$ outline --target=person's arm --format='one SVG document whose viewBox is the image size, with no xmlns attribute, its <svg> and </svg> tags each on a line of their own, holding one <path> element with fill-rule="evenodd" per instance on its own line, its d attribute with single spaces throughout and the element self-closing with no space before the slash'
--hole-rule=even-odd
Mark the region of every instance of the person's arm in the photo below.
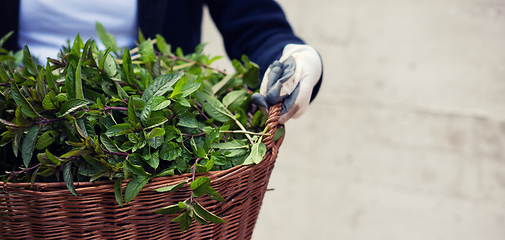
<svg viewBox="0 0 505 240">
<path fill-rule="evenodd" d="M 222 36 L 227 53 L 230 59 L 240 59 L 243 54 L 246 54 L 250 60 L 258 64 L 261 68 L 261 76 L 264 73 L 269 65 L 280 58 L 283 49 L 286 44 L 292 43 L 303 44 L 302 40 L 295 36 L 281 8 L 275 1 L 269 0 L 206 0 L 210 14 Z"/>
<path fill-rule="evenodd" d="M 250 60 L 260 65 L 260 76 L 264 76 L 261 87 L 261 95 L 256 95 L 253 101 L 261 107 L 267 108 L 284 98 L 282 117 L 280 121 L 282 124 L 292 117 L 298 117 L 305 111 L 309 103 L 316 95 L 322 80 L 322 62 L 316 51 L 311 47 L 306 45 L 301 39 L 296 36 L 291 28 L 281 7 L 274 0 L 206 0 L 212 18 L 223 37 L 225 46 L 228 56 L 232 59 L 239 59 L 245 53 Z M 274 74 L 268 74 L 272 68 L 284 63 L 286 59 L 291 59 L 290 64 L 292 72 L 279 71 L 278 66 Z M 277 59 L 282 61 L 271 66 Z"/>
</svg>

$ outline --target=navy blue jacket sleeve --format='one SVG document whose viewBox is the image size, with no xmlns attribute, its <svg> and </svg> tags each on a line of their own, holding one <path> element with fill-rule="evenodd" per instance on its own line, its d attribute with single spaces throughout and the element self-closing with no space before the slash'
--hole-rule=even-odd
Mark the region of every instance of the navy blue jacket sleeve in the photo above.
<svg viewBox="0 0 505 240">
<path fill-rule="evenodd" d="M 280 58 L 283 49 L 286 44 L 291 43 L 303 44 L 303 41 L 295 35 L 287 20 L 285 15 L 280 6 L 274 0 L 206 0 L 211 16 L 222 36 L 228 56 L 232 59 L 240 59 L 242 54 L 246 54 L 251 60 L 259 65 L 261 69 L 261 77 L 271 63 Z"/>
</svg>

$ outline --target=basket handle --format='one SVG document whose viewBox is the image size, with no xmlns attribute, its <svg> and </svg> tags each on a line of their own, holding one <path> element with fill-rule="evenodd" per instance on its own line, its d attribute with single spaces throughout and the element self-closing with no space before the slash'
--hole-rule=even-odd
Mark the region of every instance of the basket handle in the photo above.
<svg viewBox="0 0 505 240">
<path fill-rule="evenodd" d="M 271 149 L 275 143 L 273 141 L 276 130 L 278 126 L 278 122 L 280 118 L 280 113 L 282 109 L 282 101 L 274 105 L 269 108 L 268 117 L 268 119 L 265 124 L 268 128 L 267 132 L 265 133 L 269 135 L 263 139 L 263 143 L 266 145 L 267 149 Z"/>
</svg>

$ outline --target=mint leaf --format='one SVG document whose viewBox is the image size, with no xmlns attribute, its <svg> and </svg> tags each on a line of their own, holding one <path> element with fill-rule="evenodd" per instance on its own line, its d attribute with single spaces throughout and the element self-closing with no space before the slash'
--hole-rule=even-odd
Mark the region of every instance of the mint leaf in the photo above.
<svg viewBox="0 0 505 240">
<path fill-rule="evenodd" d="M 63 177 L 66 185 L 69 190 L 73 195 L 77 196 L 73 182 L 72 171 L 72 162 L 70 161 L 64 165 L 63 172 Z"/>
<path fill-rule="evenodd" d="M 23 163 L 27 168 L 31 160 L 33 154 L 33 150 L 35 145 L 36 138 L 39 131 L 39 125 L 34 125 L 30 127 L 29 127 L 27 131 L 27 134 L 23 141 L 22 148 L 22 153 Z"/>
<path fill-rule="evenodd" d="M 142 100 L 147 103 L 152 97 L 156 96 L 160 96 L 164 95 L 167 91 L 172 90 L 172 85 L 176 83 L 184 74 L 182 73 L 168 73 L 170 74 L 165 74 L 158 77 L 146 88 L 142 96 Z"/>
<path fill-rule="evenodd" d="M 225 223 L 225 221 L 221 218 L 210 212 L 204 208 L 197 202 L 195 202 L 193 206 L 195 211 L 199 215 L 203 218 L 213 223 Z"/>
<path fill-rule="evenodd" d="M 122 184 L 123 178 L 119 178 L 115 180 L 114 187 L 115 198 L 118 204 L 122 207 L 123 207 L 123 199 L 122 188 Z"/>
<path fill-rule="evenodd" d="M 153 213 L 157 213 L 161 214 L 168 215 L 181 212 L 185 208 L 180 208 L 178 204 L 174 204 L 163 208 L 158 209 L 154 211 L 153 212 Z"/>
<path fill-rule="evenodd" d="M 76 99 L 72 99 L 63 103 L 60 109 L 60 114 L 62 114 L 62 116 L 65 116 L 78 109 L 85 106 L 89 103 L 87 100 Z"/>
<path fill-rule="evenodd" d="M 249 165 L 255 163 L 257 164 L 260 163 L 266 153 L 266 148 L 265 144 L 261 141 L 259 141 L 252 146 L 251 151 L 249 155 L 245 160 L 243 164 L 244 165 Z"/>
<path fill-rule="evenodd" d="M 167 187 L 163 187 L 155 189 L 155 191 L 160 192 L 171 192 L 175 191 L 186 184 L 187 182 L 188 181 L 184 181 L 177 184 L 168 186 Z"/>
<path fill-rule="evenodd" d="M 134 178 L 127 184 L 125 191 L 124 200 L 128 204 L 134 197 L 138 195 L 141 189 L 146 185 L 150 178 L 150 176 L 138 176 Z"/>
<path fill-rule="evenodd" d="M 196 92 L 196 96 L 201 105 L 202 105 L 205 112 L 218 121 L 223 122 L 227 122 L 231 120 L 230 116 L 226 115 L 227 111 L 224 105 L 217 99 L 216 98 L 211 96 L 204 92 Z"/>
</svg>

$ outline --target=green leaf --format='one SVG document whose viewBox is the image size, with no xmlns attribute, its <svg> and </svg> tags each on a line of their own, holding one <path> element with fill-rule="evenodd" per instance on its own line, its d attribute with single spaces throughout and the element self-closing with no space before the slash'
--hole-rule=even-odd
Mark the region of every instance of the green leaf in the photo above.
<svg viewBox="0 0 505 240">
<path fill-rule="evenodd" d="M 170 74 L 165 74 L 158 77 L 146 88 L 142 96 L 143 101 L 147 103 L 152 97 L 164 95 L 167 91 L 172 90 L 172 85 L 176 83 L 184 74 L 182 73 L 168 73 Z"/>
<path fill-rule="evenodd" d="M 196 96 L 198 100 L 202 106 L 205 112 L 215 119 L 216 120 L 222 122 L 226 122 L 231 120 L 231 118 L 227 115 L 227 111 L 228 111 L 225 107 L 219 100 L 214 97 L 211 96 L 204 92 L 196 92 Z"/>
<path fill-rule="evenodd" d="M 47 94 L 45 95 L 42 104 L 43 108 L 47 110 L 53 110 L 57 109 L 53 102 L 52 101 L 56 96 L 56 94 L 52 90 Z"/>
<path fill-rule="evenodd" d="M 37 76 L 38 75 L 38 71 L 35 63 L 29 50 L 27 45 L 25 44 L 23 51 L 23 63 L 28 72 L 33 76 Z"/>
<path fill-rule="evenodd" d="M 166 99 L 164 96 L 158 96 L 154 97 L 152 102 L 151 105 L 151 110 L 153 111 L 157 111 L 165 109 L 170 105 L 171 101 Z"/>
<path fill-rule="evenodd" d="M 32 126 L 28 128 L 27 133 L 23 141 L 22 148 L 22 154 L 23 162 L 26 167 L 28 167 L 32 157 L 37 135 L 39 131 L 39 125 L 32 125 Z"/>
<path fill-rule="evenodd" d="M 118 204 L 122 207 L 123 207 L 123 199 L 122 188 L 122 184 L 123 178 L 119 178 L 115 180 L 114 186 L 114 190 L 115 198 Z"/>
<path fill-rule="evenodd" d="M 210 179 L 207 177 L 200 177 L 196 179 L 190 184 L 192 190 L 193 188 L 193 196 L 195 197 L 199 197 L 207 192 L 207 191 L 210 186 Z"/>
<path fill-rule="evenodd" d="M 60 165 L 64 160 L 61 159 L 55 156 L 46 148 L 45 152 L 48 159 L 55 164 Z"/>
<path fill-rule="evenodd" d="M 197 202 L 194 202 L 193 206 L 195 211 L 199 215 L 203 218 L 213 223 L 225 223 L 225 221 L 223 219 L 208 211 L 204 208 Z"/>
<path fill-rule="evenodd" d="M 32 124 L 31 122 L 26 120 L 23 115 L 22 108 L 21 106 L 18 106 L 15 111 L 15 118 L 12 122 L 18 125 L 19 126 L 28 126 Z"/>
<path fill-rule="evenodd" d="M 284 136 L 285 130 L 285 128 L 277 128 L 275 132 L 275 134 L 273 140 L 274 142 L 280 139 L 283 134 Z"/>
<path fill-rule="evenodd" d="M 135 81 L 135 76 L 133 70 L 132 62 L 130 52 L 128 48 L 129 47 L 125 47 L 125 48 L 123 52 L 122 62 L 123 60 L 122 66 L 126 79 L 125 79 L 128 84 L 130 85 L 134 85 Z"/>
<path fill-rule="evenodd" d="M 165 187 L 163 187 L 155 189 L 155 191 L 160 192 L 173 192 L 175 191 L 186 184 L 187 182 L 188 181 L 184 181 L 179 183 L 178 184 L 172 185 Z"/>
<path fill-rule="evenodd" d="M 241 74 L 245 72 L 244 66 L 241 64 L 239 60 L 235 59 L 233 59 L 232 62 L 232 64 L 238 73 Z"/>
<path fill-rule="evenodd" d="M 211 145 L 217 138 L 217 137 L 219 134 L 218 130 L 207 126 L 202 129 L 205 133 L 207 137 L 206 138 L 203 146 L 203 150 L 206 152 L 209 152 L 209 149 Z"/>
<path fill-rule="evenodd" d="M 92 182 L 93 182 L 102 177 L 108 173 L 106 169 L 99 171 L 94 174 L 91 176 L 89 181 Z"/>
<path fill-rule="evenodd" d="M 145 129 L 148 129 L 156 127 L 161 125 L 168 121 L 169 120 L 165 117 L 161 116 L 154 116 L 156 117 L 151 117 L 147 119 L 145 126 L 146 126 Z"/>
<path fill-rule="evenodd" d="M 31 188 L 32 187 L 36 179 L 38 171 L 39 171 L 41 167 L 40 166 L 36 168 L 32 174 L 31 181 L 30 180 L 31 184 Z"/>
<path fill-rule="evenodd" d="M 138 116 L 137 118 L 136 111 L 134 105 L 134 101 L 132 97 L 129 98 L 129 99 L 127 115 L 129 123 L 133 126 L 135 126 L 139 121 Z"/>
<path fill-rule="evenodd" d="M 190 108 L 191 106 L 191 105 L 187 99 L 185 98 L 180 98 L 175 101 L 180 104 L 182 106 L 187 107 L 185 108 Z"/>
<path fill-rule="evenodd" d="M 262 112 L 263 111 L 258 110 L 253 116 L 251 123 L 252 127 L 258 127 L 260 125 L 261 121 L 261 120 L 264 116 Z"/>
<path fill-rule="evenodd" d="M 243 164 L 244 165 L 249 165 L 255 163 L 257 164 L 261 162 L 263 158 L 266 153 L 266 147 L 265 145 L 261 140 L 253 145 L 251 149 L 251 153 L 249 155 L 245 160 Z"/>
<path fill-rule="evenodd" d="M 184 54 L 182 48 L 178 47 L 176 49 L 176 55 L 179 57 L 184 57 Z"/>
<path fill-rule="evenodd" d="M 153 213 L 157 213 L 161 214 L 168 215 L 181 212 L 184 208 L 180 208 L 178 204 L 173 204 L 175 205 L 172 205 L 158 209 L 154 211 L 153 212 Z"/>
<path fill-rule="evenodd" d="M 126 160 L 125 163 L 127 167 L 128 170 L 134 174 L 138 176 L 150 176 L 151 174 L 145 171 L 143 167 L 133 164 L 130 160 Z"/>
<path fill-rule="evenodd" d="M 213 143 L 209 146 L 212 148 L 223 149 L 240 149 L 247 148 L 247 144 L 246 144 L 242 141 L 234 139 L 234 140 L 227 142 L 215 143 Z"/>
<path fill-rule="evenodd" d="M 152 176 L 154 177 L 159 177 L 170 176 L 174 176 L 175 174 L 175 167 L 170 167 L 172 168 L 168 168 L 163 170 L 162 171 L 157 173 Z"/>
<path fill-rule="evenodd" d="M 169 161 L 174 160 L 180 156 L 182 155 L 182 150 L 177 144 L 173 142 L 169 142 L 168 144 L 163 144 L 160 151 L 160 157 L 161 159 Z"/>
<path fill-rule="evenodd" d="M 44 97 L 47 93 L 46 85 L 44 81 L 44 72 L 45 71 L 41 70 L 36 78 L 37 82 L 35 89 L 39 95 L 36 97 L 40 99 Z"/>
<path fill-rule="evenodd" d="M 176 84 L 170 97 L 173 98 L 177 97 L 177 95 L 182 94 L 182 90 L 183 86 L 187 83 L 188 78 L 187 75 L 178 80 Z"/>
<path fill-rule="evenodd" d="M 105 70 L 105 61 L 107 60 L 107 56 L 109 55 L 112 50 L 113 49 L 109 47 L 109 48 L 106 49 L 103 53 L 103 55 L 99 63 L 99 69 L 101 70 Z"/>
<path fill-rule="evenodd" d="M 75 79 L 75 88 L 76 98 L 79 99 L 84 100 L 84 96 L 82 84 L 81 71 L 82 65 L 80 60 L 76 68 Z"/>
<path fill-rule="evenodd" d="M 158 50 L 162 53 L 168 55 L 172 55 L 171 51 L 171 47 L 170 45 L 166 43 L 166 41 L 163 36 L 162 36 L 158 34 L 157 33 L 156 38 L 157 42 L 156 43 Z"/>
<path fill-rule="evenodd" d="M 115 85 L 117 90 L 117 93 L 121 100 L 128 99 L 129 97 L 127 93 L 125 91 L 120 85 L 118 82 L 114 82 Z"/>
<path fill-rule="evenodd" d="M 197 82 L 190 82 L 183 85 L 181 92 L 181 98 L 185 98 L 191 94 L 199 89 L 201 85 L 201 83 Z"/>
<path fill-rule="evenodd" d="M 181 231 L 183 232 L 189 229 L 190 224 L 191 226 L 192 219 L 189 215 L 189 211 L 187 211 L 185 212 L 176 218 L 171 221 L 179 223 Z"/>
<path fill-rule="evenodd" d="M 80 37 L 79 32 L 76 37 L 74 39 L 72 47 L 70 53 L 71 56 L 70 57 L 74 58 L 77 62 L 80 57 L 81 53 L 80 51 L 83 46 L 84 45 L 82 40 Z"/>
<path fill-rule="evenodd" d="M 78 109 L 85 106 L 89 103 L 87 100 L 77 99 L 72 99 L 63 103 L 60 109 L 60 114 L 62 114 L 62 116 L 65 116 Z"/>
<path fill-rule="evenodd" d="M 151 138 L 147 140 L 147 142 L 150 146 L 154 148 L 158 148 L 162 145 L 164 141 L 163 136 L 158 136 Z"/>
<path fill-rule="evenodd" d="M 8 75 L 6 70 L 1 62 L 0 63 L 0 78 L 2 81 L 3 82 L 8 82 L 10 78 Z"/>
<path fill-rule="evenodd" d="M 198 54 L 202 54 L 205 47 L 208 43 L 204 42 L 206 43 L 202 43 L 198 44 L 195 48 L 195 52 L 193 53 Z"/>
<path fill-rule="evenodd" d="M 56 92 L 54 93 L 59 93 L 59 91 L 55 82 L 54 81 L 53 74 L 52 74 L 49 62 L 48 60 L 46 65 L 45 72 L 45 77 L 48 87 L 54 91 Z"/>
<path fill-rule="evenodd" d="M 193 114 L 187 112 L 182 114 L 179 117 L 179 121 L 177 125 L 182 127 L 193 128 L 198 128 L 199 126 L 198 122 Z"/>
<path fill-rule="evenodd" d="M 89 56 L 88 53 L 90 53 L 90 48 L 92 40 L 93 41 L 91 37 L 85 42 L 84 47 L 82 49 L 81 59 L 84 59 L 88 57 Z M 94 60 L 92 58 L 92 54 L 91 52 L 91 57 L 89 57 L 88 61 L 91 60 L 92 60 L 94 64 Z M 88 65 L 87 63 L 84 65 Z"/>
<path fill-rule="evenodd" d="M 105 64 L 103 65 L 105 72 L 109 75 L 107 76 L 114 77 L 118 72 L 118 70 L 114 57 L 109 54 L 109 55 L 104 56 L 105 62 Z"/>
<path fill-rule="evenodd" d="M 117 52 L 118 49 L 117 44 L 113 35 L 109 34 L 103 26 L 98 22 L 96 22 L 96 30 L 97 34 L 102 42 L 107 48 L 111 48 L 114 52 Z"/>
<path fill-rule="evenodd" d="M 77 196 L 73 182 L 72 169 L 72 162 L 70 161 L 64 165 L 63 172 L 63 177 L 66 185 L 69 190 L 73 195 Z"/>
<path fill-rule="evenodd" d="M 209 197 L 211 199 L 216 200 L 220 202 L 226 202 L 225 200 L 214 188 L 210 187 L 209 187 L 206 192 L 206 193 Z"/>
<path fill-rule="evenodd" d="M 165 134 L 165 129 L 163 128 L 153 128 L 146 136 L 146 140 L 148 140 L 155 137 L 162 136 Z"/>
<path fill-rule="evenodd" d="M 246 55 L 242 55 L 242 60 L 245 64 L 246 70 L 243 74 L 243 80 L 249 89 L 253 89 L 257 88 L 260 82 L 259 75 L 259 66 L 255 63 L 250 61 Z"/>
<path fill-rule="evenodd" d="M 100 135 L 100 140 L 102 144 L 105 148 L 107 150 L 113 152 L 121 152 L 114 142 L 108 136 L 103 133 L 101 134 Z"/>
<path fill-rule="evenodd" d="M 139 50 L 139 52 L 141 56 L 142 61 L 147 62 L 154 62 L 156 59 L 156 57 L 153 46 L 149 38 L 149 41 L 145 41 L 140 43 Z"/>
<path fill-rule="evenodd" d="M 228 157 L 235 157 L 243 155 L 247 152 L 249 145 L 241 141 L 235 139 L 233 140 L 228 142 L 218 143 L 211 143 L 210 148 L 220 149 L 223 154 Z"/>
<path fill-rule="evenodd" d="M 153 99 L 150 99 L 145 105 L 142 110 L 140 115 L 140 119 L 143 124 L 145 125 L 145 124 L 150 117 L 151 113 L 151 106 Z"/>
<path fill-rule="evenodd" d="M 192 216 L 196 221 L 197 222 L 204 225 L 209 225 L 209 223 L 204 218 L 197 214 L 195 210 L 193 209 L 190 210 L 192 211 L 191 214 Z"/>
<path fill-rule="evenodd" d="M 1 47 L 2 49 L 3 45 L 14 32 L 15 31 L 11 31 L 9 32 L 0 39 L 0 49 Z"/>
<path fill-rule="evenodd" d="M 59 137 L 59 133 L 57 131 L 53 130 L 47 130 L 47 131 L 40 135 L 40 136 L 36 143 L 35 148 L 39 150 L 42 150 L 46 148 L 50 145 Z"/>
<path fill-rule="evenodd" d="M 137 196 L 141 189 L 146 185 L 150 178 L 150 176 L 138 176 L 134 178 L 127 184 L 125 191 L 124 199 L 126 203 L 128 203 L 136 196 Z"/>
<path fill-rule="evenodd" d="M 236 74 L 228 74 L 219 82 L 212 87 L 212 91 L 214 95 L 215 94 L 231 80 L 235 75 Z"/>
<path fill-rule="evenodd" d="M 91 154 L 95 152 L 93 150 L 81 149 L 73 149 L 60 156 L 60 158 L 65 158 L 78 156 Z"/>
<path fill-rule="evenodd" d="M 146 161 L 152 168 L 157 169 L 159 165 L 159 152 L 157 151 L 152 154 L 150 154 L 146 160 Z M 162 144 L 159 144 L 157 147 L 150 145 L 154 148 L 160 147 L 158 146 Z M 154 138 L 151 140 L 155 139 L 157 138 Z M 161 141 L 160 141 L 161 143 L 163 142 Z"/>
<path fill-rule="evenodd" d="M 229 92 L 223 99 L 223 103 L 230 111 L 234 111 L 236 109 L 240 107 L 247 97 L 247 91 L 244 89 L 239 89 L 241 90 L 237 90 Z"/>
<path fill-rule="evenodd" d="M 139 43 L 141 43 L 145 41 L 145 38 L 140 28 L 138 28 L 138 35 Z"/>
<path fill-rule="evenodd" d="M 113 125 L 112 127 L 108 128 L 106 132 L 105 133 L 108 137 L 117 136 L 127 134 L 132 132 L 132 125 L 128 123 L 120 123 L 122 124 Z"/>
<path fill-rule="evenodd" d="M 67 99 L 72 99 L 76 98 L 75 87 L 75 74 L 74 67 L 71 62 L 68 66 L 67 70 L 67 74 L 65 76 L 65 82 L 64 87 L 66 91 L 66 96 L 69 98 Z"/>
<path fill-rule="evenodd" d="M 33 107 L 21 93 L 18 87 L 14 82 L 15 81 L 11 82 L 11 94 L 16 104 L 16 105 L 21 107 L 21 111 L 27 116 L 33 118 L 37 118 L 35 117 L 39 116 Z"/>
</svg>

